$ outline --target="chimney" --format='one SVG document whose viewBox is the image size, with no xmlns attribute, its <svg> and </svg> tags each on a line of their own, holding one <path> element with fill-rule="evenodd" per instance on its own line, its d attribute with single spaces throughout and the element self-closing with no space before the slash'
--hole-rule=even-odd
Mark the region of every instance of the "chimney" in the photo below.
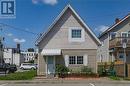
<svg viewBox="0 0 130 86">
<path fill-rule="evenodd" d="M 115 21 L 116 25 L 119 21 L 120 23 L 120 19 L 118 18 L 116 18 Z"/>
</svg>

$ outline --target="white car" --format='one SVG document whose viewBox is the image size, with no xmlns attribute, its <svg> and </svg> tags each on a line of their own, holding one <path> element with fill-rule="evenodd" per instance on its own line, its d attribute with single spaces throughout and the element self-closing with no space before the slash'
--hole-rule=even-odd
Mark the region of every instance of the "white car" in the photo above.
<svg viewBox="0 0 130 86">
<path fill-rule="evenodd" d="M 37 65 L 36 64 L 26 63 L 22 63 L 20 67 L 20 69 L 24 70 L 25 69 L 30 69 L 34 70 L 37 69 Z"/>
</svg>

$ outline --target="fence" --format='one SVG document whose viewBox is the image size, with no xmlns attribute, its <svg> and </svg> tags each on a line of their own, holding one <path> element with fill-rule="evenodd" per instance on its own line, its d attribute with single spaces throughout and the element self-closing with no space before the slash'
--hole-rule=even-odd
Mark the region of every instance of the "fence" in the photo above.
<svg viewBox="0 0 130 86">
<path fill-rule="evenodd" d="M 116 75 L 119 76 L 123 77 L 124 75 L 124 64 L 122 63 L 115 63 L 114 66 L 115 72 L 116 70 Z M 129 77 L 130 77 L 130 64 L 126 64 L 126 76 Z M 109 69 L 111 64 L 109 63 L 98 63 L 98 67 L 101 67 L 99 66 L 104 65 L 106 69 Z"/>
</svg>

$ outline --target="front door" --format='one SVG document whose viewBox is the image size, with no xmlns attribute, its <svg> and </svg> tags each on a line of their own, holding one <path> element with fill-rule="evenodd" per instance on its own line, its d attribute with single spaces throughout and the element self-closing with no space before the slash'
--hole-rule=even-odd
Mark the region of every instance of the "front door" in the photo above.
<svg viewBox="0 0 130 86">
<path fill-rule="evenodd" d="M 47 74 L 52 75 L 54 75 L 55 71 L 55 57 L 53 56 L 48 56 L 47 59 Z"/>
</svg>

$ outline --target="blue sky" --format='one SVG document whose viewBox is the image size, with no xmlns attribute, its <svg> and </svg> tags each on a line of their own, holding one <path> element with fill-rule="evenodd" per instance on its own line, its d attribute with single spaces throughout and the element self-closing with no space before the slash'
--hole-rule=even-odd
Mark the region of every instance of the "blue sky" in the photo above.
<svg viewBox="0 0 130 86">
<path fill-rule="evenodd" d="M 49 26 L 62 10 L 68 3 L 69 2 L 76 11 L 97 36 L 104 30 L 109 27 L 114 23 L 115 18 L 121 18 L 127 15 L 130 11 L 130 0 L 40 0 L 16 0 L 16 18 L 14 19 L 0 19 L 0 23 L 4 23 L 15 27 L 36 33 L 38 33 L 38 34 L 46 31 L 48 26 Z M 8 27 L 3 27 L 3 30 L 0 34 L 5 37 L 5 43 L 4 41 L 5 46 L 11 47 L 15 47 L 16 46 L 16 42 L 20 42 L 21 44 L 22 49 L 30 48 L 35 46 L 35 41 L 37 37 L 37 34 L 33 34 L 18 30 Z"/>
</svg>

